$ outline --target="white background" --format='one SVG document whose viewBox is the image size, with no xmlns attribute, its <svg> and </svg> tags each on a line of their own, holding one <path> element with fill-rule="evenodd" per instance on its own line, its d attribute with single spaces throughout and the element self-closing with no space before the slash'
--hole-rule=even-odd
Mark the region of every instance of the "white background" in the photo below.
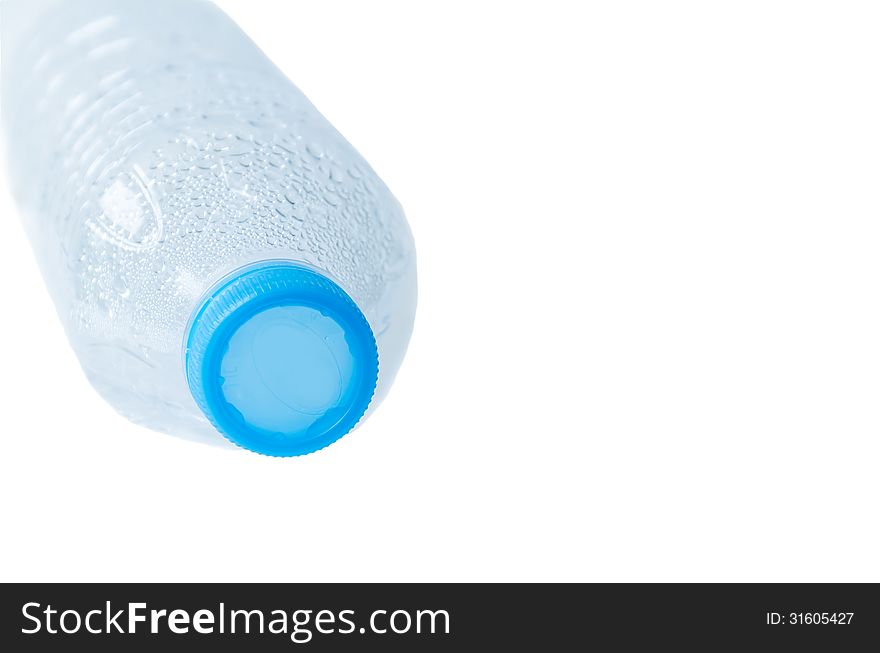
<svg viewBox="0 0 880 653">
<path fill-rule="evenodd" d="M 880 12 L 873 3 L 753 2 L 296 2 L 229 0 L 220 3 L 373 165 L 407 210 L 419 252 L 420 306 L 410 352 L 389 398 L 362 428 L 317 455 L 282 460 L 190 443 L 130 425 L 104 404 L 86 382 L 61 330 L 4 187 L 0 244 L 3 444 L 0 450 L 0 579 L 5 580 L 308 580 L 879 581 L 880 452 Z"/>
</svg>

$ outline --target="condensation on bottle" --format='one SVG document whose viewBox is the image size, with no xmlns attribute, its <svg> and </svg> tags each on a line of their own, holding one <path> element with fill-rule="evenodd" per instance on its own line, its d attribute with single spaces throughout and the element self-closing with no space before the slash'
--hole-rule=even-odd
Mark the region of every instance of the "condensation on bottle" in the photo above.
<svg viewBox="0 0 880 653">
<path fill-rule="evenodd" d="M 417 304 L 414 242 L 401 208 L 371 167 L 236 25 L 212 3 L 196 0 L 9 0 L 2 4 L 2 116 L 10 184 L 42 273 L 68 337 L 91 383 L 123 416 L 156 430 L 207 442 L 231 442 L 260 453 L 283 456 L 308 453 L 327 446 L 359 424 L 385 396 L 405 355 Z"/>
</svg>

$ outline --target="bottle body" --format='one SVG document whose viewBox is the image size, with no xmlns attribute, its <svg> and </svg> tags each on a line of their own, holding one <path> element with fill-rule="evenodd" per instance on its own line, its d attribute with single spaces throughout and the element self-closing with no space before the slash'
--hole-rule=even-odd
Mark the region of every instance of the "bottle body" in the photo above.
<svg viewBox="0 0 880 653">
<path fill-rule="evenodd" d="M 378 352 L 378 375 L 371 410 L 385 394 L 406 351 L 416 302 L 415 257 L 411 235 L 399 205 L 364 160 L 225 15 L 209 3 L 195 0 L 84 1 L 45 4 L 45 10 L 10 36 L 4 31 L 3 110 L 10 175 L 31 241 L 68 336 L 91 382 L 115 408 L 132 420 L 155 429 L 214 442 L 218 434 L 196 402 L 186 377 L 186 346 L 194 315 L 222 278 L 263 261 L 286 261 L 327 276 L 355 302 L 372 330 Z"/>
</svg>

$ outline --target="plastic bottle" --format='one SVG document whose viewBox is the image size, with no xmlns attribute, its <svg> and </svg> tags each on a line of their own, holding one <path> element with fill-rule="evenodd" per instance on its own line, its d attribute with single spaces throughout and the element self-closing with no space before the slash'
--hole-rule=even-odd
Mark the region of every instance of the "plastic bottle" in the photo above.
<svg viewBox="0 0 880 653">
<path fill-rule="evenodd" d="M 197 0 L 13 0 L 2 3 L 2 115 L 11 185 L 42 272 L 68 336 L 91 383 L 118 411 L 139 424 L 186 437 L 223 443 L 217 432 L 240 446 L 268 455 L 297 455 L 321 449 L 351 430 L 385 396 L 406 351 L 416 305 L 415 253 L 411 235 L 398 203 L 362 158 L 226 15 L 211 3 Z"/>
</svg>

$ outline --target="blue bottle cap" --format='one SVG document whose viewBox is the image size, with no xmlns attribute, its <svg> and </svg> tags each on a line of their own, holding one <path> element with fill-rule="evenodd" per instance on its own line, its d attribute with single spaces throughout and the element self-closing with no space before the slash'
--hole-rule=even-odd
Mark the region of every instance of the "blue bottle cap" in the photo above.
<svg viewBox="0 0 880 653">
<path fill-rule="evenodd" d="M 275 456 L 292 456 L 310 453 L 327 446 L 350 431 L 365 413 L 375 390 L 378 374 L 378 354 L 373 332 L 357 305 L 335 282 L 312 270 L 290 262 L 264 262 L 248 268 L 220 283 L 196 312 L 188 332 L 185 363 L 188 385 L 197 404 L 214 426 L 232 442 L 258 453 Z"/>
</svg>

